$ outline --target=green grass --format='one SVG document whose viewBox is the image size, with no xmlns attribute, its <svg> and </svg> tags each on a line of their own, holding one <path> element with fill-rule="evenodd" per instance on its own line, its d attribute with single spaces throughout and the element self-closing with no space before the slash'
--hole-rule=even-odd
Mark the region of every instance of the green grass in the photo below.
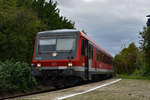
<svg viewBox="0 0 150 100">
<path fill-rule="evenodd" d="M 147 76 L 143 76 L 133 75 L 129 75 L 117 74 L 116 76 L 117 78 L 130 79 L 139 79 L 146 80 L 150 80 L 150 75 L 149 77 Z"/>
</svg>

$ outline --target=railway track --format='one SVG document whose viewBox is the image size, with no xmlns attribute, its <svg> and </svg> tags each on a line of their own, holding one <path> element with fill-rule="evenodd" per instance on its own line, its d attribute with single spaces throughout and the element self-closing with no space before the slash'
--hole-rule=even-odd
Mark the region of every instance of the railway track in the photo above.
<svg viewBox="0 0 150 100">
<path fill-rule="evenodd" d="M 52 92 L 52 98 L 53 96 L 53 92 L 54 94 L 56 93 L 56 95 L 61 96 L 61 92 L 60 94 L 57 94 L 59 91 L 67 91 L 67 95 L 69 92 L 70 94 L 72 90 L 76 90 L 73 92 L 82 91 L 83 91 L 82 88 L 84 89 L 88 89 L 92 87 L 97 85 L 98 84 L 106 83 L 115 79 L 116 78 L 110 78 L 112 79 L 107 79 L 99 81 L 90 82 L 86 82 L 76 86 L 70 87 L 58 88 L 45 86 L 41 86 L 39 90 L 37 90 L 30 92 L 24 93 L 20 93 L 16 94 L 3 97 L 0 98 L 1 100 L 5 99 L 10 100 L 16 100 L 18 98 L 26 99 L 28 100 L 33 99 L 39 95 L 41 94 L 45 94 L 49 93 L 51 94 Z M 38 98 L 38 100 L 48 100 L 46 99 L 42 96 L 42 98 Z M 75 89 L 78 88 L 80 89 Z M 55 98 L 57 98 L 56 96 Z"/>
<path fill-rule="evenodd" d="M 6 93 L 8 94 L 4 93 L 0 95 L 0 100 L 10 99 L 10 100 L 14 98 L 25 96 L 36 94 L 41 93 L 53 91 L 58 90 L 56 88 L 52 87 L 48 86 L 50 87 L 41 86 L 40 85 L 37 89 L 29 92 L 17 92 L 11 93 L 13 92 L 9 93 Z"/>
</svg>

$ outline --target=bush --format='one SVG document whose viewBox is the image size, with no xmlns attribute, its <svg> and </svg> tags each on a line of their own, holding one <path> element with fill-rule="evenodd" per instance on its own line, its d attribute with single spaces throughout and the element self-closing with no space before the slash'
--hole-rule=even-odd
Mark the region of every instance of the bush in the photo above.
<svg viewBox="0 0 150 100">
<path fill-rule="evenodd" d="M 30 66 L 26 63 L 16 62 L 10 61 L 6 61 L 4 62 L 0 62 L 0 91 L 2 92 L 15 91 L 13 90 L 17 91 L 16 90 L 20 91 L 24 91 L 26 90 L 37 86 L 36 80 L 34 78 L 31 74 L 31 67 L 28 67 Z"/>
<path fill-rule="evenodd" d="M 141 72 L 143 76 L 150 76 L 150 69 L 148 64 L 147 63 L 143 63 L 140 68 Z"/>
</svg>

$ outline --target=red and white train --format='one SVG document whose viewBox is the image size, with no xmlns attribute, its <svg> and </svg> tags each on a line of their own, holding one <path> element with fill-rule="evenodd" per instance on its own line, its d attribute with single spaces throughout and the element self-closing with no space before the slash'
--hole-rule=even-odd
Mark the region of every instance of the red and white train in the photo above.
<svg viewBox="0 0 150 100">
<path fill-rule="evenodd" d="M 94 78 L 99 78 L 104 75 L 108 76 L 112 76 L 114 70 L 113 67 L 113 57 L 101 48 L 92 40 L 84 33 L 80 31 L 71 29 L 60 29 L 62 30 L 57 30 L 38 32 L 38 33 L 36 37 L 35 42 L 33 57 L 32 63 L 33 69 L 33 75 L 37 77 L 48 78 L 52 80 L 58 80 L 63 79 L 67 80 L 71 79 L 76 80 L 74 79 L 91 80 Z"/>
</svg>

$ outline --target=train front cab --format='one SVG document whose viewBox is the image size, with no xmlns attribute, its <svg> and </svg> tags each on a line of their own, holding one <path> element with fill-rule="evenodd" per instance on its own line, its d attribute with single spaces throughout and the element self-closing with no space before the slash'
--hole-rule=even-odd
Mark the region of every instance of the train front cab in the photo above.
<svg viewBox="0 0 150 100">
<path fill-rule="evenodd" d="M 87 81 L 88 78 L 88 67 L 84 67 L 88 65 L 89 64 L 85 63 L 85 59 L 86 51 L 83 52 L 85 53 L 82 57 L 81 56 L 81 41 L 79 31 L 61 31 L 53 32 L 49 31 L 47 32 L 39 32 L 36 37 L 34 51 L 33 58 L 32 62 L 33 70 L 32 72 L 35 77 L 39 77 L 47 79 L 48 78 L 52 80 L 54 79 L 67 77 L 77 77 Z M 69 44 L 73 45 L 71 48 L 66 45 L 71 45 Z M 69 41 L 70 39 L 74 39 L 70 41 Z M 83 49 L 85 50 L 85 46 L 84 48 Z M 86 43 L 88 42 L 83 42 Z M 71 42 L 73 43 L 70 43 Z"/>
</svg>

